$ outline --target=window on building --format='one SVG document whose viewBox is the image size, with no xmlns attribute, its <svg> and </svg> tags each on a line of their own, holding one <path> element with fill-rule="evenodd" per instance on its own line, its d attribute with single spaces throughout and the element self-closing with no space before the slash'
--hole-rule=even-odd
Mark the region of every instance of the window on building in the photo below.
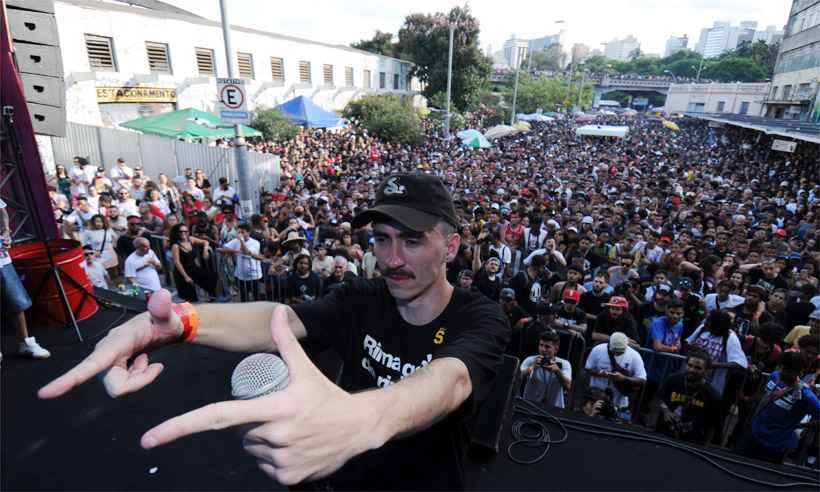
<svg viewBox="0 0 820 492">
<path fill-rule="evenodd" d="M 690 112 L 704 112 L 705 108 L 705 103 L 701 102 L 700 103 L 696 102 L 690 102 L 688 105 L 687 111 Z"/>
<path fill-rule="evenodd" d="M 778 88 L 778 86 L 773 86 L 772 89 L 770 97 L 770 100 L 776 100 L 777 96 Z"/>
<path fill-rule="evenodd" d="M 333 73 L 333 66 L 329 64 L 323 64 L 323 82 L 325 85 L 334 86 Z"/>
<path fill-rule="evenodd" d="M 783 88 L 783 100 L 789 100 L 791 96 L 792 85 L 784 85 Z"/>
<path fill-rule="evenodd" d="M 354 78 L 353 67 L 345 67 L 345 86 L 348 87 L 354 87 Z"/>
<path fill-rule="evenodd" d="M 399 88 L 399 80 L 400 78 L 399 74 L 394 74 L 393 79 L 393 88 L 394 90 L 398 90 Z"/>
<path fill-rule="evenodd" d="M 723 112 L 725 107 L 725 101 L 719 101 L 717 104 L 717 112 Z"/>
<path fill-rule="evenodd" d="M 741 102 L 741 104 L 739 114 L 744 115 L 748 114 L 749 104 L 748 100 L 743 102 Z"/>
<path fill-rule="evenodd" d="M 365 89 L 371 89 L 372 86 L 371 71 L 366 69 L 364 70 L 363 71 L 363 80 L 364 84 L 363 85 Z"/>
<path fill-rule="evenodd" d="M 412 90 L 412 77 L 408 74 L 406 78 L 406 84 L 405 86 L 406 90 Z"/>
<path fill-rule="evenodd" d="M 172 73 L 171 69 L 168 44 L 164 43 L 145 41 L 146 49 L 150 73 L 164 73 L 168 74 Z"/>
<path fill-rule="evenodd" d="M 271 73 L 273 81 L 285 81 L 283 58 L 271 57 Z"/>
<path fill-rule="evenodd" d="M 796 98 L 799 99 L 806 99 L 810 97 L 811 93 L 810 83 L 801 83 L 798 87 Z"/>
<path fill-rule="evenodd" d="M 214 50 L 207 48 L 202 48 L 196 47 L 196 61 L 199 75 L 211 76 L 215 76 L 216 72 L 214 58 Z"/>
<path fill-rule="evenodd" d="M 379 75 L 379 88 L 381 89 L 385 89 L 386 87 L 386 73 L 384 72 L 380 72 Z"/>
<path fill-rule="evenodd" d="M 114 55 L 113 38 L 86 34 L 85 39 L 87 53 L 91 69 L 95 71 L 117 71 L 116 60 Z"/>
<path fill-rule="evenodd" d="M 245 79 L 254 79 L 253 60 L 252 54 L 249 53 L 237 52 L 237 59 L 238 73 L 240 78 Z"/>
<path fill-rule="evenodd" d="M 299 67 L 300 83 L 306 83 L 311 84 L 311 63 L 307 61 L 299 61 Z"/>
</svg>

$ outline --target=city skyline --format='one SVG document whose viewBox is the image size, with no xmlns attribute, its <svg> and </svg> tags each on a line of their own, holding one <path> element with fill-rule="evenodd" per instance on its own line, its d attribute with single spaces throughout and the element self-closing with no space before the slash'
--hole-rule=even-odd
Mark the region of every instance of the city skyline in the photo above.
<svg viewBox="0 0 820 492">
<path fill-rule="evenodd" d="M 612 39 L 634 35 L 640 43 L 642 52 L 663 54 L 668 37 L 687 35 L 692 49 L 700 34 L 701 29 L 712 26 L 714 21 L 727 21 L 736 26 L 740 21 L 757 21 L 761 30 L 772 24 L 781 30 L 788 19 L 791 0 L 774 0 L 767 2 L 748 2 L 740 0 L 682 0 L 660 3 L 649 0 L 593 1 L 542 5 L 519 0 L 505 3 L 503 7 L 488 0 L 474 0 L 468 4 L 481 25 L 480 44 L 483 51 L 489 46 L 497 52 L 512 35 L 525 39 L 534 39 L 566 30 L 565 52 L 575 43 L 585 43 L 592 49 L 602 49 L 602 44 Z M 286 18 L 280 15 L 278 3 L 261 0 L 228 0 L 231 22 L 238 25 L 330 43 L 346 45 L 372 36 L 376 29 L 397 34 L 406 15 L 416 12 L 430 13 L 447 10 L 464 2 L 450 0 L 418 0 L 411 5 L 364 0 L 343 3 L 330 0 L 306 0 L 300 3 L 300 9 L 289 9 Z M 169 3 L 212 19 L 219 19 L 219 0 L 164 0 Z"/>
</svg>

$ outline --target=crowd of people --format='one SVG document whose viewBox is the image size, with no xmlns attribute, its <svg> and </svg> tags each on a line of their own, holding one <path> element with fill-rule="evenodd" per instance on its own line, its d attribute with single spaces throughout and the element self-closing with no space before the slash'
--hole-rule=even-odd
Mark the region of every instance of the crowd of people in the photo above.
<svg viewBox="0 0 820 492">
<path fill-rule="evenodd" d="M 522 359 L 523 397 L 555 407 L 575 408 L 589 415 L 645 425 L 682 440 L 733 447 L 746 455 L 778 462 L 798 447 L 798 439 L 816 439 L 818 408 L 818 347 L 820 343 L 820 298 L 818 294 L 820 181 L 818 145 L 800 144 L 794 154 L 769 153 L 767 139 L 748 130 L 723 128 L 719 140 L 704 122 L 683 120 L 677 133 L 651 118 L 599 117 L 600 123 L 630 126 L 626 139 L 577 138 L 572 119 L 534 124 L 531 131 L 497 139 L 489 149 L 464 148 L 458 140 L 446 140 L 430 127 L 421 146 L 388 143 L 354 126 L 339 130 L 304 130 L 289 142 L 251 142 L 253 150 L 281 155 L 280 189 L 260 191 L 260 211 L 244 217 L 237 192 L 226 177 L 207 176 L 203 169 L 186 169 L 181 176 L 150 176 L 120 159 L 107 171 L 79 156 L 68 169 L 59 165 L 49 189 L 63 236 L 83 242 L 86 270 L 95 286 L 142 294 L 166 286 L 187 301 L 274 300 L 294 305 L 318 299 L 354 277 L 380 277 L 371 228 L 352 228 L 352 217 L 373 203 L 377 185 L 392 172 L 437 174 L 451 192 L 459 214 L 461 249 L 446 271 L 452 285 L 479 292 L 501 304 L 513 332 L 507 352 Z"/>
</svg>

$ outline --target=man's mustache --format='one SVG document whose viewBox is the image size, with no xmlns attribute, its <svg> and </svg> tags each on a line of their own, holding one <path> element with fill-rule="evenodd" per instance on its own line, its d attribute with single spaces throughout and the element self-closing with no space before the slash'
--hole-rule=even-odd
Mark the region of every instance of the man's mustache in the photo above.
<svg viewBox="0 0 820 492">
<path fill-rule="evenodd" d="M 402 269 L 386 268 L 378 267 L 378 268 L 382 275 L 386 277 L 391 276 L 399 276 L 406 277 L 411 279 L 415 279 L 415 275 L 411 272 Z"/>
</svg>

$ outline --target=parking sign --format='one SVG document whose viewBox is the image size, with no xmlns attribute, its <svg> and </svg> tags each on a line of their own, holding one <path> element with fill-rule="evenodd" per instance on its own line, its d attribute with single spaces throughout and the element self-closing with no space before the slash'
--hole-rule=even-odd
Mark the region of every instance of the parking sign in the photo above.
<svg viewBox="0 0 820 492">
<path fill-rule="evenodd" d="M 219 114 L 221 119 L 239 123 L 247 123 L 249 120 L 249 114 L 247 108 L 247 101 L 243 79 L 217 78 L 217 92 L 219 104 Z"/>
</svg>

